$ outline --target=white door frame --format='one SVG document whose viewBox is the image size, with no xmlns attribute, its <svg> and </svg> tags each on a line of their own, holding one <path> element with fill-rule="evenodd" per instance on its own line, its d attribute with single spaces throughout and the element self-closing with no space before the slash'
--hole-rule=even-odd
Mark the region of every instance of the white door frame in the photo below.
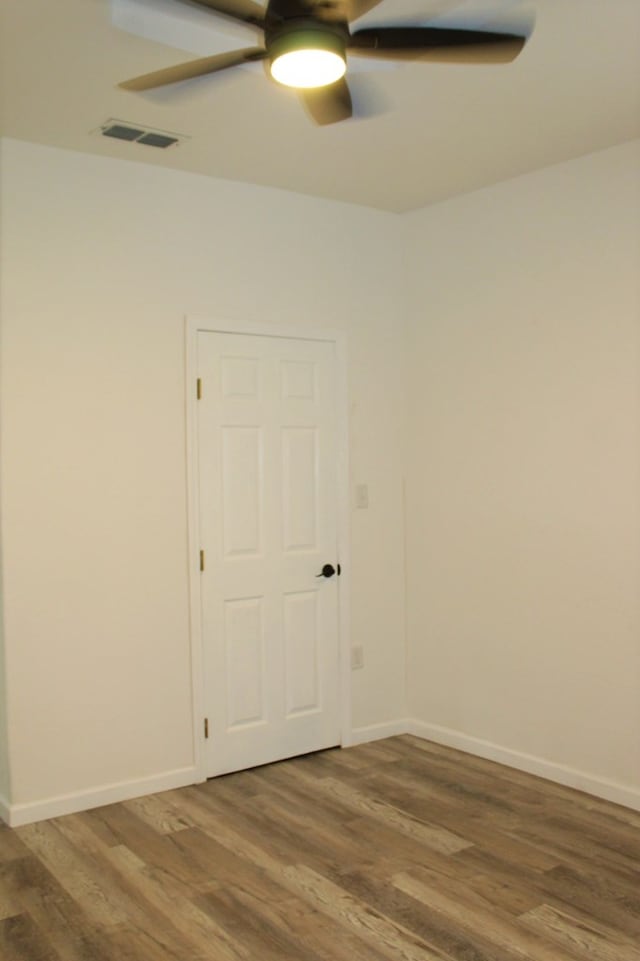
<svg viewBox="0 0 640 961">
<path fill-rule="evenodd" d="M 188 528 L 188 559 L 189 575 L 194 763 L 197 780 L 206 781 L 206 753 L 204 749 L 204 720 L 206 713 L 204 675 L 204 643 L 201 620 L 201 591 L 199 525 L 200 508 L 198 490 L 197 435 L 197 337 L 199 332 L 230 333 L 329 342 L 335 344 L 337 384 L 337 521 L 339 561 L 342 569 L 338 589 L 339 671 L 341 730 L 341 746 L 352 744 L 350 610 L 349 474 L 347 348 L 346 334 L 340 331 L 281 325 L 247 323 L 240 321 L 186 316 L 185 320 L 186 338 L 187 500 Z"/>
</svg>

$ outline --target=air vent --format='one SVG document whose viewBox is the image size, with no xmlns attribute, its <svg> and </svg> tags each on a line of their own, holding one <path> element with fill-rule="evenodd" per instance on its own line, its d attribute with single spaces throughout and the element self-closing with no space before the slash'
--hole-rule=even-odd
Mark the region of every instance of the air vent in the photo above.
<svg viewBox="0 0 640 961">
<path fill-rule="evenodd" d="M 127 141 L 135 141 L 142 137 L 145 131 L 138 129 L 129 127 L 118 124 L 114 124 L 102 130 L 104 136 L 110 137 Z"/>
<path fill-rule="evenodd" d="M 128 142 L 137 143 L 157 148 L 165 149 L 189 139 L 183 135 L 153 129 L 132 124 L 122 121 L 110 119 L 92 133 L 99 135 Z"/>
<path fill-rule="evenodd" d="M 136 141 L 146 145 L 164 149 L 178 142 L 178 138 L 172 137 L 165 135 L 153 133 L 146 133 Z"/>
</svg>

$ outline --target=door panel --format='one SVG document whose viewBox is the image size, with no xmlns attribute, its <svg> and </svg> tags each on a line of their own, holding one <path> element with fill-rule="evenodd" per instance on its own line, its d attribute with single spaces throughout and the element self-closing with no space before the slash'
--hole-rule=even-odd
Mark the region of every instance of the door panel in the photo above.
<svg viewBox="0 0 640 961">
<path fill-rule="evenodd" d="M 197 439 L 201 545 L 207 558 L 201 580 L 206 706 L 210 735 L 207 745 L 207 777 L 338 744 L 340 740 L 338 578 L 316 577 L 326 563 L 337 565 L 337 424 L 334 345 L 328 342 L 199 331 L 197 340 L 198 374 L 202 382 L 202 397 L 198 404 Z"/>
<path fill-rule="evenodd" d="M 265 668 L 266 660 L 263 603 L 262 597 L 226 601 L 224 625 L 226 646 L 227 728 L 232 729 L 248 724 L 266 723 L 265 704 Z"/>
<path fill-rule="evenodd" d="M 261 428 L 233 426 L 221 428 L 222 460 L 221 466 L 223 501 L 223 537 L 224 553 L 227 558 L 243 555 L 260 555 L 262 548 L 262 521 L 263 459 L 262 455 L 263 441 Z"/>
<path fill-rule="evenodd" d="M 320 648 L 320 626 L 318 622 L 318 591 L 308 591 L 285 595 L 284 602 L 284 613 L 286 713 L 287 718 L 292 718 L 297 714 L 320 710 L 319 688 Z"/>
</svg>

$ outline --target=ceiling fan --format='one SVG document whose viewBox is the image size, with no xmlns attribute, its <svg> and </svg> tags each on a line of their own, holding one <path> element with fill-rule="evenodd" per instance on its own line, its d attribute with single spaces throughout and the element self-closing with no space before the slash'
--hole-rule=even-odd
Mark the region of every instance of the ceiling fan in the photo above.
<svg viewBox="0 0 640 961">
<path fill-rule="evenodd" d="M 133 91 L 143 91 L 215 73 L 235 66 L 258 61 L 268 61 L 271 75 L 277 82 L 297 88 L 304 104 L 315 122 L 324 125 L 348 119 L 353 113 L 351 94 L 345 78 L 347 55 L 405 61 L 433 61 L 471 63 L 501 63 L 513 61 L 522 49 L 528 37 L 517 34 L 478 30 L 420 26 L 388 26 L 364 28 L 351 31 L 350 24 L 379 5 L 382 0 L 268 0 L 265 8 L 253 0 L 178 0 L 196 5 L 260 31 L 263 35 L 264 44 L 223 53 L 152 72 L 121 83 L 119 87 Z"/>
</svg>

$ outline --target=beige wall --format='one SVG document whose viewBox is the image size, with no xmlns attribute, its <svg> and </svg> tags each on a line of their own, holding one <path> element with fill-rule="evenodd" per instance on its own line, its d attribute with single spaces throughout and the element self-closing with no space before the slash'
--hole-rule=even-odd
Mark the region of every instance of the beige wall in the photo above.
<svg viewBox="0 0 640 961">
<path fill-rule="evenodd" d="M 570 769 L 629 788 L 627 799 L 640 804 L 640 369 L 640 142 L 535 173 L 407 217 L 407 266 L 412 304 L 409 329 L 410 439 L 408 504 L 409 713 L 423 722 L 422 732 L 482 751 L 499 746 L 512 754 L 497 755 L 527 765 L 526 754 L 558 766 L 558 777 Z"/>
<path fill-rule="evenodd" d="M 2 487 L 13 804 L 45 811 L 48 800 L 183 771 L 192 765 L 187 578 L 183 315 L 341 328 L 349 335 L 351 482 L 369 484 L 370 509 L 352 512 L 352 641 L 365 647 L 365 670 L 353 673 L 354 726 L 363 728 L 414 716 L 414 730 L 525 766 L 540 759 L 545 773 L 585 772 L 583 786 L 622 785 L 640 804 L 640 548 L 639 315 L 640 211 L 637 143 L 577 160 L 404 217 L 5 140 L 3 146 Z M 406 712 L 404 655 L 405 559 L 410 651 Z M 7 767 L 0 747 L 0 794 Z"/>
<path fill-rule="evenodd" d="M 6 238 L 3 304 L 3 508 L 13 804 L 22 805 L 182 770 L 192 764 L 187 562 L 184 348 L 184 315 L 335 328 L 348 332 L 350 357 L 352 476 L 370 485 L 371 509 L 354 514 L 352 537 L 352 640 L 365 646 L 365 669 L 353 674 L 354 726 L 361 727 L 396 719 L 404 713 L 404 649 L 394 641 L 403 631 L 404 589 L 402 564 L 382 572 L 389 553 L 402 557 L 402 504 L 403 343 L 397 335 L 399 264 L 393 217 L 364 209 L 5 140 L 3 151 L 3 215 Z"/>
<path fill-rule="evenodd" d="M 4 629 L 3 614 L 3 597 L 1 551 L 0 553 L 0 816 L 6 818 L 9 801 L 11 793 L 10 789 L 8 747 L 7 712 L 7 695 L 5 669 Z"/>
<path fill-rule="evenodd" d="M 3 565 L 2 518 L 0 513 L 0 817 L 7 819 L 10 794 L 10 778 L 8 750 L 7 711 L 7 696 L 5 658 L 4 629 L 4 600 Z M 4 236 L 2 219 L 0 216 L 0 263 L 4 252 Z M 0 268 L 0 352 L 1 350 L 2 282 L 1 265 Z M 0 423 L 0 464 L 2 460 L 2 436 Z M 0 401 L 1 399 L 1 370 L 0 372 Z"/>
</svg>

